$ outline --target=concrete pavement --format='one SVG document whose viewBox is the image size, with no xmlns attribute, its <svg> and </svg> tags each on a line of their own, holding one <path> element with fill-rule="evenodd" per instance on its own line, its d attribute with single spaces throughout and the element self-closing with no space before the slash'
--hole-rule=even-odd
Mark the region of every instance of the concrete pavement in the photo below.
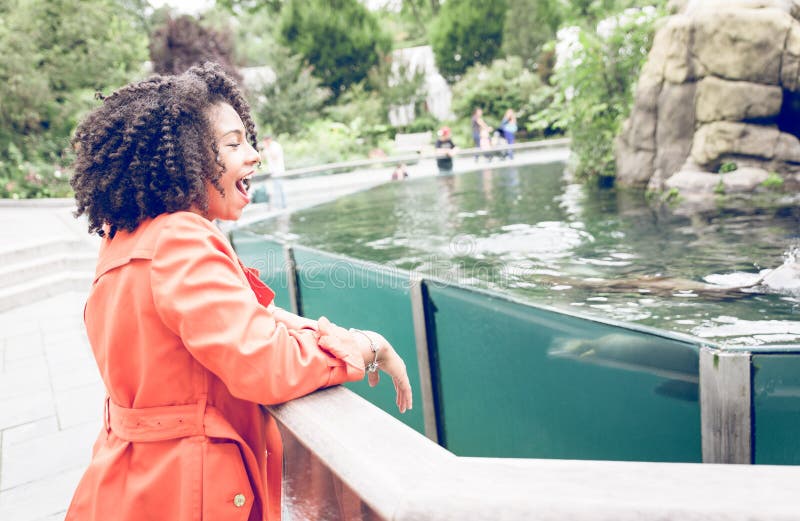
<svg viewBox="0 0 800 521">
<path fill-rule="evenodd" d="M 91 281 L 98 240 L 87 235 L 84 222 L 71 217 L 71 201 L 0 201 L 0 521 L 52 521 L 62 519 L 78 481 L 89 460 L 91 447 L 101 426 L 104 390 L 85 335 L 82 320 L 83 306 Z M 283 180 L 288 208 L 279 210 L 260 204 L 247 209 L 241 221 L 248 222 L 314 205 L 389 181 L 392 167 L 385 167 L 335 175 Z M 491 165 L 464 157 L 456 161 L 456 173 L 491 166 L 519 165 L 566 159 L 567 150 L 560 148 L 517 153 L 515 160 Z M 437 174 L 433 161 L 428 160 L 409 167 L 410 179 Z"/>
</svg>

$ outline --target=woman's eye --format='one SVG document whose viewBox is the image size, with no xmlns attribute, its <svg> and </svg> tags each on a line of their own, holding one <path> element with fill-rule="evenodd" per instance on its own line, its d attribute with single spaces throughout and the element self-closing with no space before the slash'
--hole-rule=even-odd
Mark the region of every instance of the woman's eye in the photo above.
<svg viewBox="0 0 800 521">
<path fill-rule="evenodd" d="M 228 145 L 228 146 L 236 148 L 236 147 L 240 146 L 240 143 L 232 143 Z"/>
</svg>

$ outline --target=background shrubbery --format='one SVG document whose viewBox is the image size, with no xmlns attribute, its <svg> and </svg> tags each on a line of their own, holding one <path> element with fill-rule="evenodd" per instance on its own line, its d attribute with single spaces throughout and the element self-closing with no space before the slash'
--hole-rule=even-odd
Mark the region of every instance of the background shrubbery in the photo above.
<svg viewBox="0 0 800 521">
<path fill-rule="evenodd" d="M 46 197 L 69 195 L 70 134 L 81 117 L 96 104 L 95 91 L 106 93 L 132 80 L 144 78 L 150 71 L 179 72 L 193 63 L 214 58 L 245 79 L 248 67 L 259 67 L 262 80 L 245 84 L 260 132 L 274 133 L 284 146 L 289 167 L 361 158 L 379 150 L 391 154 L 394 133 L 434 131 L 444 124 L 452 127 L 461 147 L 471 145 L 469 118 L 475 106 L 483 107 L 488 124 L 497 126 L 506 108 L 514 108 L 519 118 L 519 139 L 535 139 L 561 133 L 571 136 L 577 174 L 587 177 L 614 175 L 612 142 L 630 108 L 638 71 L 650 47 L 656 22 L 664 13 L 665 0 L 508 0 L 489 2 L 474 0 L 405 0 L 389 3 L 400 9 L 367 10 L 359 0 L 218 0 L 212 9 L 199 17 L 178 15 L 165 7 L 154 11 L 147 0 L 0 0 L 0 197 Z M 430 42 L 440 71 L 452 84 L 454 120 L 439 121 L 426 111 L 423 73 L 392 64 L 391 50 Z M 390 107 L 415 106 L 416 120 L 396 128 L 388 123 Z"/>
<path fill-rule="evenodd" d="M 63 172 L 71 157 L 69 137 L 79 118 L 94 102 L 94 91 L 107 91 L 126 82 L 133 73 L 140 70 L 147 57 L 147 35 L 139 20 L 113 0 L 0 0 L 0 196 L 16 198 L 46 197 L 70 194 Z"/>
</svg>

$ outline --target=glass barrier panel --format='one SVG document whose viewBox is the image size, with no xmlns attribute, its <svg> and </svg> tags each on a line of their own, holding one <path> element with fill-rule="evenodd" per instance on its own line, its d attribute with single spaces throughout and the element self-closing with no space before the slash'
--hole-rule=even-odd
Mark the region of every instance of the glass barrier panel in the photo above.
<svg viewBox="0 0 800 521">
<path fill-rule="evenodd" d="M 383 521 L 384 519 L 365 503 L 327 466 L 313 453 L 308 450 L 288 429 L 280 428 L 283 445 L 283 517 L 285 521 L 307 521 L 314 520 L 337 521 Z"/>
<path fill-rule="evenodd" d="M 788 354 L 754 354 L 752 356 L 752 390 L 753 402 L 754 464 L 794 465 L 800 464 L 800 397 L 800 353 Z"/>
<path fill-rule="evenodd" d="M 275 294 L 275 305 L 291 311 L 286 271 L 287 267 L 284 252 L 284 247 L 281 243 L 247 231 L 233 230 L 231 234 L 231 241 L 239 257 L 245 265 L 259 270 L 261 280 L 270 287 Z"/>
<path fill-rule="evenodd" d="M 297 267 L 299 291 L 304 315 L 313 318 L 325 316 L 335 323 L 346 328 L 355 327 L 379 332 L 393 345 L 406 364 L 415 400 L 415 406 L 404 414 L 399 414 L 395 402 L 395 389 L 390 379 L 384 373 L 377 388 L 370 388 L 366 380 L 345 384 L 348 388 L 424 435 L 424 425 L 414 329 L 411 309 L 409 277 L 407 272 L 387 269 L 374 265 L 351 260 L 300 247 L 294 249 Z"/>
<path fill-rule="evenodd" d="M 431 330 L 432 373 L 438 374 L 437 402 L 441 444 L 459 456 L 701 462 L 700 414 L 698 398 L 698 346 L 686 342 L 527 305 L 489 294 L 427 281 Z"/>
</svg>

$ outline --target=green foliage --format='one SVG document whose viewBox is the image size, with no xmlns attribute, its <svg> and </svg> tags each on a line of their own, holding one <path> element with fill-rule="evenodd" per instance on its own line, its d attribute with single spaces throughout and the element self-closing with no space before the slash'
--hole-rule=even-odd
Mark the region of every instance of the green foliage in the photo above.
<svg viewBox="0 0 800 521">
<path fill-rule="evenodd" d="M 308 126 L 303 134 L 298 136 L 283 135 L 278 138 L 283 146 L 288 169 L 356 159 L 362 159 L 366 157 L 370 149 L 375 148 L 363 139 L 360 135 L 360 128 L 356 125 L 351 125 L 325 120 L 317 120 Z M 385 151 L 390 149 L 391 145 L 387 138 L 380 141 L 378 147 Z"/>
<path fill-rule="evenodd" d="M 233 44 L 233 62 L 244 67 L 261 66 L 269 63 L 272 53 L 280 47 L 275 20 L 280 14 L 261 4 L 250 6 L 243 3 L 237 3 L 228 8 L 218 0 L 216 6 L 203 14 L 201 21 L 204 26 L 209 27 L 220 33 L 226 33 L 231 35 Z"/>
<path fill-rule="evenodd" d="M 436 132 L 440 127 L 440 122 L 435 117 L 428 113 L 425 113 L 415 118 L 410 124 L 400 130 L 406 133 L 416 133 L 429 131 Z"/>
<path fill-rule="evenodd" d="M 765 188 L 771 190 L 780 191 L 783 187 L 784 183 L 784 179 L 776 172 L 770 172 L 765 180 L 760 184 Z"/>
<path fill-rule="evenodd" d="M 483 0 L 449 0 L 442 5 L 438 16 L 432 24 L 430 38 L 439 72 L 451 83 L 456 81 L 472 66 L 477 63 L 490 63 L 500 52 L 503 36 L 503 28 L 507 6 L 506 0 L 487 1 Z"/>
<path fill-rule="evenodd" d="M 221 8 L 225 9 L 237 15 L 244 14 L 248 16 L 264 11 L 268 11 L 276 13 L 280 11 L 286 0 L 216 0 L 216 5 Z"/>
<path fill-rule="evenodd" d="M 423 70 L 412 70 L 407 64 L 400 62 L 394 64 L 391 56 L 385 56 L 380 59 L 377 65 L 370 70 L 368 76 L 367 88 L 377 94 L 381 100 L 383 113 L 387 114 L 391 107 L 413 103 L 415 105 L 423 100 L 425 96 L 425 75 Z"/>
<path fill-rule="evenodd" d="M 531 116 L 530 125 L 541 125 L 543 121 L 555 127 L 567 130 L 572 140 L 571 148 L 575 159 L 575 172 L 578 177 L 613 177 L 616 170 L 613 151 L 613 143 L 631 109 L 636 79 L 652 44 L 656 20 L 664 15 L 664 10 L 651 7 L 644 9 L 630 9 L 605 20 L 600 30 L 574 27 L 575 40 L 572 51 L 556 69 L 552 79 L 555 87 L 553 103 L 545 110 Z"/>
<path fill-rule="evenodd" d="M 714 189 L 715 194 L 720 196 L 725 195 L 726 191 L 724 182 L 722 178 L 720 178 Z"/>
<path fill-rule="evenodd" d="M 680 202 L 681 198 L 680 193 L 678 189 L 674 187 L 664 193 L 662 197 L 663 201 L 670 205 L 676 205 Z"/>
<path fill-rule="evenodd" d="M 658 190 L 649 190 L 645 191 L 645 199 L 650 203 L 662 203 L 674 208 L 683 200 L 679 190 L 673 187 L 666 191 Z"/>
<path fill-rule="evenodd" d="M 291 55 L 288 49 L 276 45 L 269 57 L 269 65 L 275 74 L 274 80 L 265 84 L 251 96 L 254 114 L 261 127 L 275 134 L 293 134 L 298 132 L 306 125 L 317 118 L 323 105 L 330 95 L 330 91 L 320 85 L 320 80 L 311 74 L 311 67 L 298 55 Z"/>
<path fill-rule="evenodd" d="M 388 6 L 377 10 L 373 9 L 373 13 L 380 19 L 380 23 L 383 28 L 391 37 L 393 50 L 428 44 L 427 32 L 427 26 L 433 16 L 429 15 L 425 15 L 417 18 L 413 12 L 402 6 L 398 12 L 394 6 Z M 429 11 L 430 7 L 425 4 L 422 5 L 428 7 L 424 11 Z"/>
<path fill-rule="evenodd" d="M 525 122 L 529 115 L 537 114 L 548 106 L 552 98 L 552 89 L 542 84 L 538 76 L 523 66 L 522 58 L 515 56 L 496 60 L 489 66 L 477 65 L 469 69 L 465 75 L 453 87 L 453 112 L 462 118 L 469 119 L 475 106 L 484 109 L 484 120 L 491 126 L 498 126 L 505 111 L 510 108 L 515 110 L 519 122 Z M 547 125 L 543 128 L 532 128 L 530 133 L 540 135 L 545 132 Z"/>
<path fill-rule="evenodd" d="M 377 63 L 379 56 L 387 54 L 391 45 L 390 37 L 382 31 L 375 16 L 356 0 L 288 0 L 281 13 L 280 32 L 282 39 L 294 52 L 302 55 L 314 68 L 313 73 L 321 79 L 323 84 L 332 90 L 334 97 L 338 97 L 348 87 L 365 79 L 369 70 Z"/>
<path fill-rule="evenodd" d="M 412 37 L 427 38 L 427 27 L 429 22 L 438 14 L 441 4 L 439 0 L 402 0 L 401 5 L 400 14 L 413 22 L 414 30 L 410 31 Z"/>
<path fill-rule="evenodd" d="M 723 162 L 720 166 L 718 170 L 719 173 L 722 174 L 731 172 L 737 170 L 738 166 L 735 162 L 729 162 L 731 161 L 727 162 Z"/>
<path fill-rule="evenodd" d="M 502 52 L 508 56 L 519 56 L 527 68 L 535 70 L 538 66 L 539 59 L 546 43 L 555 39 L 557 31 L 561 24 L 563 17 L 563 6 L 559 0 L 516 0 L 511 2 L 505 16 L 502 43 Z"/>
<path fill-rule="evenodd" d="M 377 146 L 382 137 L 387 136 L 391 130 L 387 122 L 387 113 L 385 109 L 386 104 L 377 91 L 366 89 L 363 83 L 353 86 L 340 97 L 337 104 L 327 107 L 325 111 L 327 118 L 333 122 L 345 124 L 356 140 L 360 140 L 359 145 L 372 146 Z"/>
<path fill-rule="evenodd" d="M 629 8 L 650 7 L 654 6 L 663 10 L 666 6 L 666 0 L 571 0 L 569 1 L 560 1 L 561 15 L 564 22 L 563 26 L 570 26 L 575 25 L 588 28 L 594 27 L 601 21 L 624 11 Z"/>
<path fill-rule="evenodd" d="M 146 57 L 146 35 L 140 22 L 113 0 L 7 0 L 0 3 L 0 180 L 3 197 L 21 197 L 42 196 L 52 191 L 61 193 L 60 183 L 55 175 L 56 170 L 69 160 L 69 136 L 81 115 L 94 104 L 93 95 L 96 90 L 108 91 L 123 84 L 139 71 Z"/>
<path fill-rule="evenodd" d="M 32 198 L 67 197 L 72 194 L 67 172 L 61 167 L 45 163 L 34 163 L 23 160 L 16 160 L 12 158 L 0 162 L 0 198 L 25 199 Z M 18 157 L 19 151 L 9 154 Z"/>
</svg>

